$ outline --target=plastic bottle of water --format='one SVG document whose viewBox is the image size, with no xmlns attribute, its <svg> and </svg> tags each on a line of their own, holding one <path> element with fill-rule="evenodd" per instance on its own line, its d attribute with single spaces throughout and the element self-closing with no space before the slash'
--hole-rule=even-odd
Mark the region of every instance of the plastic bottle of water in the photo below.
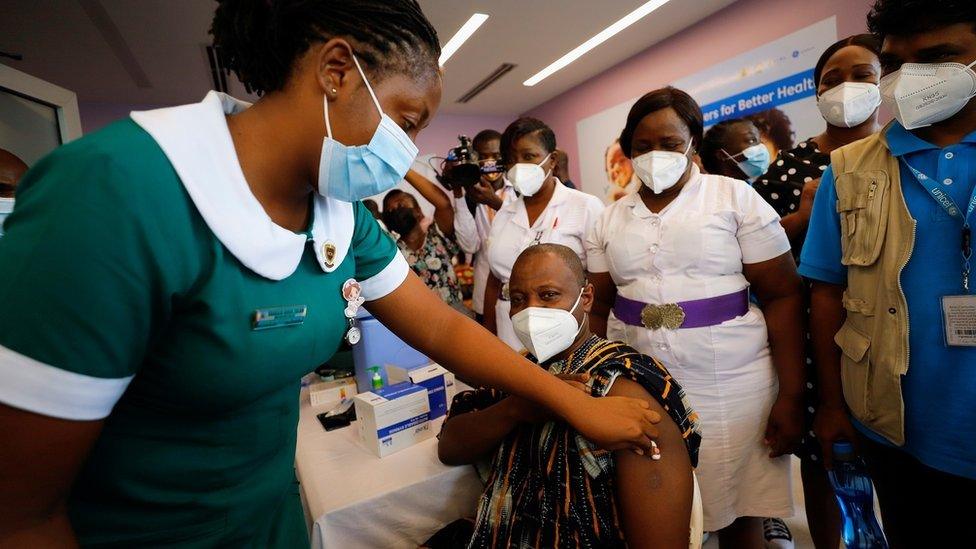
<svg viewBox="0 0 976 549">
<path fill-rule="evenodd" d="M 875 515 L 873 487 L 864 462 L 856 455 L 852 444 L 845 441 L 833 443 L 834 463 L 829 475 L 842 515 L 842 538 L 847 549 L 888 549 L 888 545 Z"/>
</svg>

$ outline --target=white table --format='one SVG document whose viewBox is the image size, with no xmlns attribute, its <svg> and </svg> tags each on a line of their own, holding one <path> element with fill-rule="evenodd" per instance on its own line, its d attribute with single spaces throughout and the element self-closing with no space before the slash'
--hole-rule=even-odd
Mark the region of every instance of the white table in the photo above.
<svg viewBox="0 0 976 549">
<path fill-rule="evenodd" d="M 446 467 L 437 458 L 436 437 L 381 459 L 359 445 L 356 424 L 330 432 L 325 432 L 315 415 L 327 411 L 329 407 L 311 408 L 306 391 L 302 391 L 296 458 L 296 467 L 310 527 L 312 548 L 332 549 L 415 548 L 448 523 L 463 517 L 473 517 L 483 487 L 472 466 Z M 439 432 L 442 419 L 434 424 L 434 433 Z"/>
</svg>

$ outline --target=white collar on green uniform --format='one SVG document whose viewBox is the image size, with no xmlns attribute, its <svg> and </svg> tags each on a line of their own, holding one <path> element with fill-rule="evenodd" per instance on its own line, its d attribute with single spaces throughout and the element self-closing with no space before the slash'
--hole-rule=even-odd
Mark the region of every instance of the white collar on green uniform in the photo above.
<svg viewBox="0 0 976 549">
<path fill-rule="evenodd" d="M 240 262 L 259 275 L 272 280 L 281 280 L 291 275 L 299 264 L 307 242 L 305 235 L 292 232 L 275 224 L 252 193 L 243 175 L 226 121 L 226 115 L 241 112 L 251 105 L 223 93 L 210 91 L 202 102 L 169 108 L 131 113 L 131 118 L 153 137 L 173 166 L 194 204 L 213 233 Z M 341 264 L 349 249 L 355 224 L 352 204 L 314 194 L 312 236 L 318 263 L 325 272 L 331 272 Z"/>
</svg>

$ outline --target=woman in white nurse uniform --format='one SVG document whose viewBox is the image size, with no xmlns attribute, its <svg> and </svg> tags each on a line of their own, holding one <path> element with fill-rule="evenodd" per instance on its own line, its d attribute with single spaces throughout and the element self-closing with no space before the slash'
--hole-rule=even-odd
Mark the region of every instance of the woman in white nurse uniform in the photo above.
<svg viewBox="0 0 976 549">
<path fill-rule="evenodd" d="M 793 514 L 788 454 L 800 438 L 802 417 L 801 285 L 790 251 L 790 245 L 776 214 L 746 182 L 702 173 L 689 159 L 702 137 L 702 112 L 692 98 L 680 90 L 666 88 L 646 94 L 632 108 L 619 142 L 643 184 L 640 190 L 605 209 L 586 242 L 589 266 L 599 305 L 591 317 L 594 328 L 661 360 L 684 388 L 701 421 L 703 438 L 697 475 L 703 499 L 705 531 L 718 531 L 723 546 L 762 547 L 761 517 L 785 517 Z M 749 303 L 749 288 L 764 306 Z"/>
<path fill-rule="evenodd" d="M 487 250 L 490 272 L 486 286 L 484 305 L 486 327 L 516 351 L 524 348 L 515 334 L 509 315 L 510 307 L 507 292 L 507 285 L 513 264 L 521 252 L 528 247 L 540 243 L 556 243 L 565 245 L 576 251 L 585 267 L 586 263 L 585 238 L 604 206 L 597 197 L 563 186 L 554 175 L 556 141 L 553 131 L 542 121 L 524 116 L 510 124 L 502 135 L 501 149 L 504 160 L 510 167 L 507 175 L 519 197 L 503 206 L 496 215 L 488 239 Z"/>
</svg>

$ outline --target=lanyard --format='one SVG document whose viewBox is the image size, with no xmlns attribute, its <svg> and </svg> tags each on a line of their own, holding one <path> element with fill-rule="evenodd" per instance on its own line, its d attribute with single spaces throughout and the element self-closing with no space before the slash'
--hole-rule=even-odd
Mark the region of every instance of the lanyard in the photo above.
<svg viewBox="0 0 976 549">
<path fill-rule="evenodd" d="M 961 211 L 949 194 L 944 191 L 938 182 L 913 167 L 902 157 L 901 161 L 915 177 L 919 183 L 952 219 L 961 219 L 963 224 L 962 228 L 961 253 L 963 261 L 962 284 L 964 291 L 969 292 L 970 260 L 972 253 L 972 233 L 969 221 L 972 214 L 976 209 L 976 188 L 975 186 L 964 216 Z"/>
<path fill-rule="evenodd" d="M 537 230 L 535 239 L 533 241 L 532 245 L 539 245 L 544 234 L 546 234 L 545 228 L 541 230 Z M 557 215 L 548 232 L 550 235 L 554 231 L 558 224 L 559 219 Z"/>
</svg>

